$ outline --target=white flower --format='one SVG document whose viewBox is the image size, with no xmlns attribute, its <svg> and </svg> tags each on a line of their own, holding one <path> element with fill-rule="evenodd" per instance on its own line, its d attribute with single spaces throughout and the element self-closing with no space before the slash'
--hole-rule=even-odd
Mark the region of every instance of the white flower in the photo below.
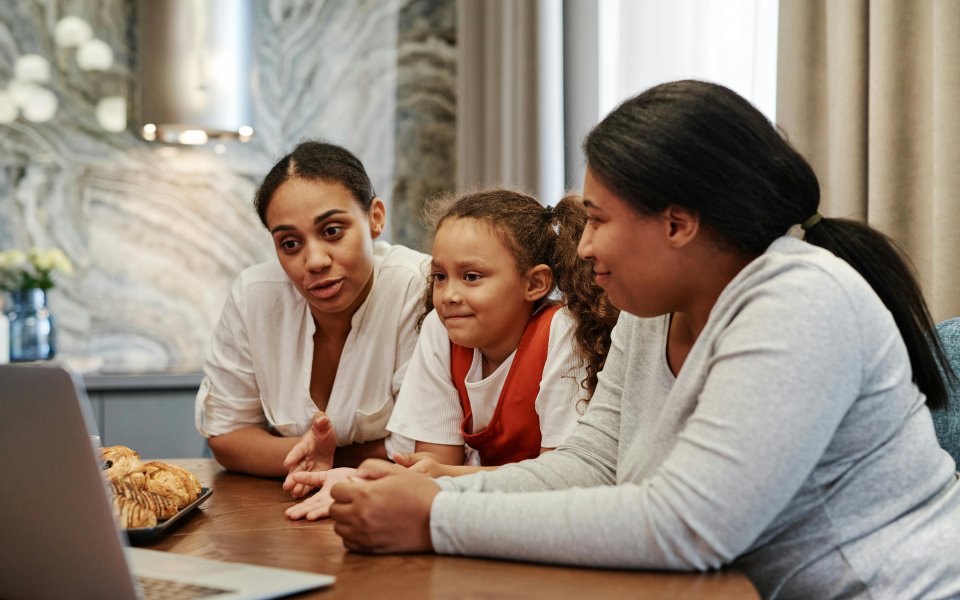
<svg viewBox="0 0 960 600">
<path fill-rule="evenodd" d="M 54 248 L 49 251 L 52 265 L 52 270 L 60 271 L 67 275 L 71 275 L 74 271 L 72 263 L 66 255 L 58 248 Z"/>
<path fill-rule="evenodd" d="M 30 288 L 50 289 L 56 285 L 52 275 L 56 272 L 61 272 L 67 275 L 72 274 L 74 270 L 72 264 L 65 254 L 58 248 L 32 248 L 26 253 L 16 249 L 0 252 L 0 290 L 12 290 Z"/>
<path fill-rule="evenodd" d="M 26 260 L 26 256 L 22 251 L 15 249 L 0 252 L 0 270 L 10 270 L 16 267 L 21 267 Z"/>
<path fill-rule="evenodd" d="M 69 260 L 59 248 L 46 249 L 32 248 L 28 255 L 29 260 L 38 271 L 48 272 L 57 271 L 61 271 L 70 275 L 73 271 L 72 265 Z"/>
</svg>

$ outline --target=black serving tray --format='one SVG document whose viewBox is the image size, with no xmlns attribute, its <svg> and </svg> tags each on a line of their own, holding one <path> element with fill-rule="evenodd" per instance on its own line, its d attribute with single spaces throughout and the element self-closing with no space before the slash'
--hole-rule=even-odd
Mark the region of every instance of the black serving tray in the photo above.
<svg viewBox="0 0 960 600">
<path fill-rule="evenodd" d="M 161 537 L 175 527 L 189 514 L 199 507 L 200 504 L 212 495 L 212 489 L 203 487 L 198 498 L 180 510 L 170 518 L 160 522 L 155 527 L 136 528 L 132 528 L 124 530 L 131 545 L 148 545 L 156 542 Z"/>
</svg>

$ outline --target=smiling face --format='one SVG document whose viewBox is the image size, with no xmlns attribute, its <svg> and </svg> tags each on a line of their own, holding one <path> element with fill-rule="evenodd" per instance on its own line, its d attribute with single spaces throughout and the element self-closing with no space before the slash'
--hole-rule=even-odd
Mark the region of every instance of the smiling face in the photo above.
<svg viewBox="0 0 960 600">
<path fill-rule="evenodd" d="M 532 313 L 534 302 L 549 291 L 549 286 L 544 289 L 538 275 L 520 274 L 515 257 L 487 222 L 470 218 L 452 218 L 443 222 L 436 233 L 433 249 L 432 273 L 433 287 L 433 304 L 451 340 L 458 345 L 480 349 L 487 361 L 498 365 L 515 350 Z"/>
<path fill-rule="evenodd" d="M 369 212 L 365 212 L 350 191 L 338 182 L 292 178 L 279 185 L 266 210 L 266 225 L 272 236 L 281 266 L 291 281 L 306 299 L 314 318 L 320 321 L 331 318 L 349 319 L 366 298 L 372 285 L 373 263 L 373 239 L 379 236 L 384 222 L 384 207 L 382 201 L 374 198 Z"/>
<path fill-rule="evenodd" d="M 664 314 L 672 310 L 674 289 L 679 272 L 669 237 L 670 224 L 664 216 L 641 214 L 599 181 L 588 167 L 584 183 L 584 203 L 588 212 L 588 221 L 581 238 L 577 254 L 592 263 L 596 281 L 605 291 L 615 306 L 634 315 L 648 317 Z"/>
</svg>

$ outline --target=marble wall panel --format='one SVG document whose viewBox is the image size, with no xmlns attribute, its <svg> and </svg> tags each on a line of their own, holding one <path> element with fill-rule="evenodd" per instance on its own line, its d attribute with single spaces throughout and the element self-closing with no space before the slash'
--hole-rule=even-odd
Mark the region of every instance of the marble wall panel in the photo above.
<svg viewBox="0 0 960 600">
<path fill-rule="evenodd" d="M 437 194 L 451 191 L 455 185 L 456 79 L 456 15 L 454 2 L 413 2 L 405 3 L 400 12 L 398 65 L 396 171 L 393 190 L 392 230 L 396 238 L 429 253 L 430 232 L 421 218 L 421 209 L 426 200 Z"/>
<path fill-rule="evenodd" d="M 201 367 L 209 338 L 232 280 L 245 266 L 275 258 L 270 241 L 250 204 L 258 182 L 274 162 L 303 138 L 321 138 L 349 147 L 364 161 L 378 190 L 390 206 L 393 241 L 417 246 L 422 232 L 415 223 L 424 194 L 453 186 L 454 70 L 453 0 L 275 0 L 256 2 L 254 75 L 255 134 L 250 143 L 227 142 L 221 155 L 211 147 L 163 146 L 143 141 L 136 132 L 136 3 L 125 0 L 0 1 L 0 90 L 11 80 L 15 58 L 29 52 L 44 55 L 53 65 L 49 88 L 56 93 L 61 107 L 51 123 L 35 124 L 21 118 L 0 128 L 0 248 L 59 246 L 73 259 L 78 272 L 51 292 L 51 305 L 59 321 L 62 356 L 91 358 L 107 371 L 195 370 Z M 89 73 L 77 68 L 75 52 L 55 46 L 53 29 L 60 17 L 73 14 L 85 19 L 114 52 L 115 63 L 107 73 Z M 98 125 L 93 113 L 101 96 L 124 94 L 130 105 L 130 127 L 122 133 L 108 133 Z"/>
</svg>

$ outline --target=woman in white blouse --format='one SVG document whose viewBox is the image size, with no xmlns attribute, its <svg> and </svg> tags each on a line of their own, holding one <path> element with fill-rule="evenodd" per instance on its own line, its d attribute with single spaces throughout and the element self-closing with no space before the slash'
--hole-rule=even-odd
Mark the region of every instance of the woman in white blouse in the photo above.
<svg viewBox="0 0 960 600">
<path fill-rule="evenodd" d="M 353 154 L 335 145 L 311 141 L 300 144 L 272 168 L 256 194 L 255 207 L 273 239 L 278 259 L 247 268 L 235 281 L 214 334 L 196 404 L 196 425 L 218 460 L 227 470 L 277 477 L 288 474 L 284 460 L 303 435 L 315 442 L 312 455 L 289 469 L 324 470 L 335 466 L 354 466 L 367 457 L 389 458 L 394 451 L 412 451 L 412 441 L 389 435 L 385 427 L 416 341 L 415 327 L 426 282 L 427 255 L 399 246 L 377 241 L 386 222 L 384 202 L 376 196 L 362 164 Z"/>
</svg>

